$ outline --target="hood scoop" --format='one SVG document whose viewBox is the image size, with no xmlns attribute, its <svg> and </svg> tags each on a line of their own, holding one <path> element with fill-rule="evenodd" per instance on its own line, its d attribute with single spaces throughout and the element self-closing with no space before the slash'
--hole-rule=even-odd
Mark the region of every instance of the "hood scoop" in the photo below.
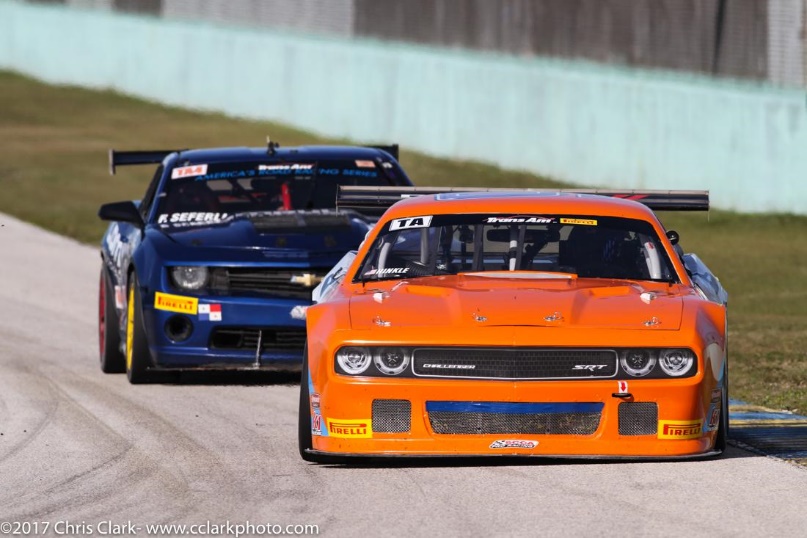
<svg viewBox="0 0 807 538">
<path fill-rule="evenodd" d="M 259 233 L 292 233 L 304 231 L 335 231 L 335 229 L 347 229 L 351 228 L 350 216 L 346 213 L 330 210 L 313 210 L 309 211 L 283 211 L 247 213 L 238 216 L 248 219 Z"/>
<path fill-rule="evenodd" d="M 675 330 L 680 327 L 683 303 L 681 294 L 665 292 L 656 286 L 650 291 L 639 285 L 602 285 L 580 282 L 565 283 L 559 287 L 555 281 L 542 286 L 516 287 L 491 283 L 487 287 L 472 288 L 464 285 L 461 278 L 441 277 L 430 285 L 401 281 L 391 286 L 383 285 L 351 298 L 350 304 L 351 320 L 355 328 L 417 326 L 449 326 L 471 330 L 481 327 L 510 326 L 629 329 Z"/>
</svg>

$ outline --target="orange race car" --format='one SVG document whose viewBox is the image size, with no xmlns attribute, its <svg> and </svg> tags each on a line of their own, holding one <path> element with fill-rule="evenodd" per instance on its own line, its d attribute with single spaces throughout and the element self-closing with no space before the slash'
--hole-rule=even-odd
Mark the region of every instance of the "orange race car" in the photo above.
<svg viewBox="0 0 807 538">
<path fill-rule="evenodd" d="M 728 413 L 726 291 L 695 254 L 683 254 L 675 231 L 666 231 L 651 209 L 708 209 L 708 193 L 699 191 L 564 192 L 421 188 L 343 188 L 339 207 L 358 209 L 391 205 L 357 251 L 345 257 L 315 290 L 315 304 L 307 309 L 307 348 L 300 391 L 299 448 L 303 460 L 318 462 L 345 461 L 354 456 L 481 456 L 504 455 L 556 457 L 669 458 L 718 455 L 727 447 Z"/>
</svg>

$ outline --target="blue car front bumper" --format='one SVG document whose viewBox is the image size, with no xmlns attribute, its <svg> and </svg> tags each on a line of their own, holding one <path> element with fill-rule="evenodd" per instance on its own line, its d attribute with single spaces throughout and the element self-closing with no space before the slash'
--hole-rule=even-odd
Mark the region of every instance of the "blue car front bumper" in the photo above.
<svg viewBox="0 0 807 538">
<path fill-rule="evenodd" d="M 305 342 L 305 310 L 311 303 L 305 300 L 223 296 L 185 297 L 196 302 L 195 308 L 186 311 L 166 310 L 156 305 L 153 293 L 148 301 L 144 301 L 144 319 L 154 368 L 168 370 L 221 369 L 300 370 Z"/>
</svg>

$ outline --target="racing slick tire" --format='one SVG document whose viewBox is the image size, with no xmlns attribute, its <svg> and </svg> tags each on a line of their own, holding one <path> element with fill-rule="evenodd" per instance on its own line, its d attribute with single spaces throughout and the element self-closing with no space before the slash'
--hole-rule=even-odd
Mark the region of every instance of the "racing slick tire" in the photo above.
<svg viewBox="0 0 807 538">
<path fill-rule="evenodd" d="M 154 382 L 154 375 L 147 370 L 150 365 L 148 344 L 144 326 L 141 297 L 138 288 L 137 276 L 133 273 L 129 279 L 127 309 L 126 332 L 126 349 L 125 362 L 127 378 L 131 384 L 139 384 Z"/>
<path fill-rule="evenodd" d="M 727 442 L 729 435 L 729 407 L 728 384 L 728 368 L 726 368 L 724 383 L 721 398 L 721 409 L 718 429 L 714 448 L 722 453 L 724 453 L 727 447 Z"/>
<path fill-rule="evenodd" d="M 306 451 L 313 448 L 312 435 L 311 406 L 309 392 L 308 356 L 306 347 L 303 356 L 303 363 L 300 384 L 300 393 L 298 419 L 298 438 L 299 454 L 304 461 L 315 463 L 343 463 L 342 459 L 337 457 L 314 454 Z"/>
<path fill-rule="evenodd" d="M 102 264 L 99 282 L 99 318 L 98 322 L 99 332 L 99 354 L 101 370 L 108 374 L 126 372 L 126 359 L 120 348 L 121 342 L 118 320 L 115 305 L 115 298 L 106 270 Z"/>
</svg>

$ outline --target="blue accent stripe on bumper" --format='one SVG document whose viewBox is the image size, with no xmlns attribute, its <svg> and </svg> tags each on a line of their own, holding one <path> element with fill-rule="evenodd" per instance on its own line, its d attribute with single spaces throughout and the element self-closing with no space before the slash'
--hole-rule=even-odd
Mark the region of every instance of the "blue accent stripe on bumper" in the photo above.
<svg viewBox="0 0 807 538">
<path fill-rule="evenodd" d="M 605 405 L 601 402 L 583 403 L 548 403 L 484 402 L 426 401 L 426 412 L 494 413 L 501 414 L 543 414 L 566 413 L 600 413 Z"/>
</svg>

